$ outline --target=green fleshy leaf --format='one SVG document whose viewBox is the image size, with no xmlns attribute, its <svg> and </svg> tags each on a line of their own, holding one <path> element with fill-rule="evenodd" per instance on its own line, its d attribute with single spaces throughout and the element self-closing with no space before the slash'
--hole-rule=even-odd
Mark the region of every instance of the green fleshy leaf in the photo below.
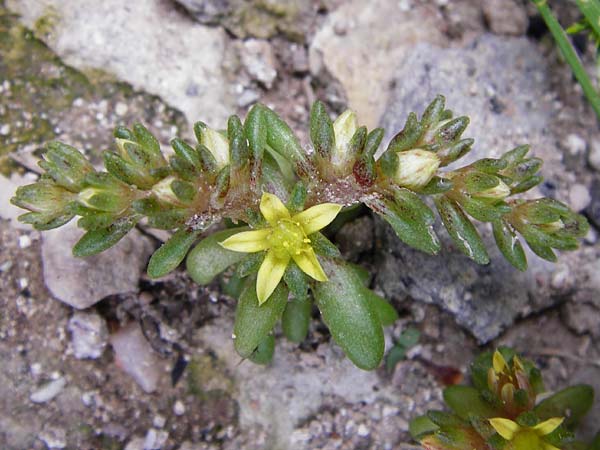
<svg viewBox="0 0 600 450">
<path fill-rule="evenodd" d="M 290 262 L 284 274 L 284 280 L 290 291 L 296 299 L 303 299 L 307 298 L 308 294 L 308 290 L 309 286 L 307 277 L 304 273 L 298 266 L 295 262 L 291 261 Z"/>
<path fill-rule="evenodd" d="M 308 333 L 312 307 L 312 303 L 306 295 L 304 298 L 295 298 L 288 302 L 282 316 L 282 330 L 287 339 L 295 343 L 300 343 L 304 341 Z"/>
<path fill-rule="evenodd" d="M 310 235 L 309 238 L 311 240 L 311 244 L 310 244 L 316 253 L 323 256 L 336 258 L 341 256 L 339 249 L 328 239 L 320 232 L 317 232 Z"/>
<path fill-rule="evenodd" d="M 388 372 L 392 372 L 396 365 L 401 361 L 405 359 L 408 351 L 413 347 L 418 344 L 420 337 L 420 331 L 413 327 L 409 327 L 402 331 L 402 332 L 394 346 L 389 351 L 386 358 L 386 368 Z"/>
<path fill-rule="evenodd" d="M 420 416 L 410 421 L 409 427 L 409 431 L 413 439 L 418 440 L 426 436 L 434 433 L 439 430 L 439 426 L 434 423 L 426 416 Z"/>
<path fill-rule="evenodd" d="M 382 160 L 387 155 L 395 154 L 400 151 L 410 150 L 417 142 L 423 131 L 423 126 L 418 121 L 416 114 L 411 112 L 408 117 L 405 125 L 402 131 L 395 135 L 390 142 L 386 151 L 382 156 Z"/>
<path fill-rule="evenodd" d="M 266 302 L 259 306 L 256 290 L 256 280 L 253 278 L 248 278 L 238 303 L 236 311 L 234 329 L 234 345 L 235 349 L 240 356 L 244 358 L 251 358 L 254 353 L 261 343 L 269 334 L 280 319 L 287 304 L 288 290 L 281 282 Z"/>
<path fill-rule="evenodd" d="M 133 218 L 127 218 L 120 220 L 107 228 L 99 229 L 86 232 L 81 239 L 77 242 L 73 248 L 73 254 L 77 257 L 85 257 L 97 254 L 102 252 L 113 246 L 117 243 L 135 226 L 137 219 Z"/>
<path fill-rule="evenodd" d="M 229 117 L 227 132 L 230 149 L 231 165 L 231 169 L 235 171 L 248 164 L 250 153 L 243 126 L 238 116 L 234 115 Z"/>
<path fill-rule="evenodd" d="M 167 274 L 176 268 L 183 260 L 187 254 L 190 248 L 202 230 L 196 230 L 180 229 L 155 252 L 151 257 L 148 265 L 147 272 L 150 278 L 159 278 Z"/>
<path fill-rule="evenodd" d="M 287 203 L 287 208 L 292 214 L 301 212 L 305 209 L 305 205 L 307 194 L 306 187 L 304 183 L 299 180 L 294 186 Z"/>
<path fill-rule="evenodd" d="M 437 95 L 433 101 L 428 105 L 423 113 L 421 120 L 422 125 L 428 128 L 436 124 L 440 121 L 443 114 L 445 110 L 445 97 L 442 95 Z"/>
<path fill-rule="evenodd" d="M 479 264 L 489 264 L 489 256 L 481 238 L 474 226 L 459 206 L 453 201 L 443 196 L 435 199 L 435 202 L 444 225 L 448 231 L 450 236 L 459 250 Z"/>
<path fill-rule="evenodd" d="M 324 104 L 320 100 L 313 103 L 310 114 L 310 137 L 315 149 L 322 158 L 328 159 L 331 152 L 335 145 L 335 136 L 332 122 L 327 112 Z"/>
<path fill-rule="evenodd" d="M 439 128 L 436 132 L 435 137 L 436 142 L 445 144 L 450 143 L 460 138 L 462 134 L 467 127 L 470 121 L 469 117 L 461 116 L 450 120 Z"/>
<path fill-rule="evenodd" d="M 267 365 L 271 363 L 274 354 L 275 346 L 275 337 L 270 334 L 261 340 L 258 346 L 249 358 L 253 363 L 261 365 Z"/>
<path fill-rule="evenodd" d="M 449 387 L 444 390 L 443 394 L 446 404 L 462 419 L 467 420 L 472 417 L 488 418 L 497 417 L 501 414 L 482 398 L 478 390 L 470 386 L 455 385 Z"/>
<path fill-rule="evenodd" d="M 241 278 L 244 278 L 250 275 L 257 273 L 263 261 L 265 256 L 265 252 L 258 252 L 246 255 L 238 264 L 235 271 L 236 275 Z"/>
<path fill-rule="evenodd" d="M 51 142 L 47 147 L 48 151 L 43 156 L 44 160 L 39 162 L 39 166 L 45 170 L 48 176 L 50 176 L 56 183 L 72 192 L 79 192 L 83 187 L 84 179 L 87 173 L 94 172 L 94 168 L 85 157 L 83 154 L 73 147 L 59 142 Z"/>
<path fill-rule="evenodd" d="M 372 304 L 383 327 L 392 326 L 399 317 L 398 313 L 394 307 L 384 298 L 369 289 L 364 289 L 364 294 L 367 298 Z"/>
<path fill-rule="evenodd" d="M 323 263 L 324 268 L 329 277 L 329 281 L 317 283 L 314 288 L 316 303 L 336 343 L 341 346 L 348 358 L 358 367 L 365 370 L 372 370 L 378 367 L 381 362 L 384 351 L 384 343 L 383 330 L 377 313 L 373 305 L 365 295 L 363 284 L 352 268 L 342 263 L 327 258 Z"/>
<path fill-rule="evenodd" d="M 204 239 L 197 244 L 188 255 L 186 263 L 187 271 L 191 278 L 198 284 L 203 285 L 210 283 L 218 274 L 222 272 L 228 267 L 242 260 L 246 255 L 245 253 L 235 252 L 224 248 L 219 244 L 229 237 L 239 232 L 248 230 L 247 226 L 238 228 L 228 229 L 214 233 Z"/>
<path fill-rule="evenodd" d="M 594 391 L 591 386 L 582 384 L 568 387 L 547 398 L 537 405 L 534 410 L 542 421 L 554 417 L 565 417 L 564 427 L 573 429 L 592 407 L 594 399 Z"/>
<path fill-rule="evenodd" d="M 417 195 L 406 189 L 401 189 L 396 192 L 396 202 L 384 199 L 376 199 L 367 201 L 367 205 L 372 209 L 391 225 L 399 238 L 408 245 L 429 254 L 435 254 L 440 251 L 441 245 L 432 227 L 433 219 L 433 215 L 431 211 L 420 199 Z"/>
<path fill-rule="evenodd" d="M 493 222 L 493 234 L 498 247 L 504 256 L 513 266 L 519 270 L 524 271 L 527 269 L 527 260 L 523 248 L 514 232 L 508 223 L 504 220 L 501 220 Z"/>
</svg>

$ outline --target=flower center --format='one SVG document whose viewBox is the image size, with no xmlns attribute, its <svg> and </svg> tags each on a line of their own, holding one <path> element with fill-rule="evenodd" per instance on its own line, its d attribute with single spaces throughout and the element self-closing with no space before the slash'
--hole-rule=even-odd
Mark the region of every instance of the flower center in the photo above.
<svg viewBox="0 0 600 450">
<path fill-rule="evenodd" d="M 298 255 L 310 242 L 299 223 L 293 221 L 288 219 L 281 219 L 273 229 L 270 239 L 271 249 L 275 252 L 277 256 L 283 257 L 287 256 Z"/>
</svg>

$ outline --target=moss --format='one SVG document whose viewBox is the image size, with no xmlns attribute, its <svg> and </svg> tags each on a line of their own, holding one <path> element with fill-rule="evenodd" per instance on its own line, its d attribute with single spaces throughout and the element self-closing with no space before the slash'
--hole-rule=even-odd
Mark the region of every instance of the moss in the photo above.
<svg viewBox="0 0 600 450">
<path fill-rule="evenodd" d="M 51 8 L 36 23 L 33 30 L 27 28 L 20 23 L 17 15 L 10 12 L 0 0 L 0 94 L 3 100 L 0 106 L 0 174 L 9 174 L 17 167 L 9 156 L 11 152 L 20 151 L 32 152 L 58 136 L 64 139 L 67 134 L 69 142 L 89 144 L 92 160 L 98 160 L 100 151 L 111 145 L 113 123 L 100 124 L 92 107 L 102 102 L 112 105 L 122 102 L 130 106 L 131 118 L 149 122 L 158 118 L 164 126 L 176 125 L 179 129 L 185 128 L 185 119 L 181 113 L 165 106 L 159 98 L 133 89 L 130 85 L 119 81 L 111 74 L 98 69 L 89 70 L 84 73 L 65 64 L 40 38 L 47 37 L 61 24 L 58 15 Z M 74 108 L 75 99 L 80 99 L 80 107 Z"/>
</svg>

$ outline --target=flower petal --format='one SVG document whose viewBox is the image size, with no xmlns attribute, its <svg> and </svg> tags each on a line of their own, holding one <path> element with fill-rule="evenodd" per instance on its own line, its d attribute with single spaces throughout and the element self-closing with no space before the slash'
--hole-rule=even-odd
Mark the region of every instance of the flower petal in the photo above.
<svg viewBox="0 0 600 450">
<path fill-rule="evenodd" d="M 256 289 L 259 305 L 263 304 L 271 295 L 281 280 L 289 261 L 289 257 L 279 258 L 273 251 L 269 251 L 259 269 L 257 278 Z"/>
<path fill-rule="evenodd" d="M 290 215 L 288 210 L 281 200 L 276 196 L 272 194 L 264 192 L 262 195 L 260 203 L 260 211 L 267 221 L 271 226 L 275 226 L 278 220 L 283 219 L 289 219 Z"/>
<path fill-rule="evenodd" d="M 318 281 L 328 281 L 328 279 L 320 264 L 317 259 L 315 254 L 312 248 L 310 248 L 297 254 L 292 255 L 294 260 L 301 270 L 313 278 Z"/>
<path fill-rule="evenodd" d="M 261 251 L 266 249 L 270 246 L 268 238 L 272 231 L 269 227 L 265 229 L 262 229 L 242 232 L 235 234 L 220 243 L 221 246 L 232 251 L 249 253 Z"/>
<path fill-rule="evenodd" d="M 299 222 L 306 234 L 309 235 L 323 228 L 333 221 L 342 208 L 342 205 L 331 203 L 326 203 L 322 204 L 316 205 L 294 216 L 292 220 Z"/>
<path fill-rule="evenodd" d="M 495 429 L 498 434 L 508 441 L 512 440 L 515 435 L 521 428 L 517 423 L 509 419 L 501 418 L 493 418 L 489 420 L 490 425 Z"/>
<path fill-rule="evenodd" d="M 540 436 L 548 435 L 558 428 L 563 422 L 565 418 L 559 417 L 555 417 L 546 420 L 546 421 L 540 423 L 533 427 L 533 430 Z"/>
<path fill-rule="evenodd" d="M 507 366 L 506 362 L 502 354 L 497 350 L 496 350 L 493 355 L 493 366 L 494 372 L 498 374 L 503 372 L 504 370 Z"/>
</svg>

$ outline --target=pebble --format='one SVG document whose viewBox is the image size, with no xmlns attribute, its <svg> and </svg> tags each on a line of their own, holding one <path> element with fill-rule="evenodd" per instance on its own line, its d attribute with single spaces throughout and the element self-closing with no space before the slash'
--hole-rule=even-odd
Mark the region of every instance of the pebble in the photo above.
<svg viewBox="0 0 600 450">
<path fill-rule="evenodd" d="M 369 436 L 370 432 L 368 428 L 365 424 L 360 424 L 358 427 L 357 431 L 357 435 L 362 437 L 366 437 Z"/>
<path fill-rule="evenodd" d="M 115 114 L 118 116 L 124 116 L 128 111 L 128 105 L 122 102 L 117 102 L 115 106 Z"/>
<path fill-rule="evenodd" d="M 178 416 L 183 416 L 181 415 L 185 414 L 186 409 L 185 406 L 182 401 L 178 400 L 174 403 L 173 410 L 174 414 Z"/>
<path fill-rule="evenodd" d="M 249 75 L 261 83 L 267 88 L 271 88 L 277 76 L 276 62 L 273 50 L 270 43 L 268 41 L 257 39 L 249 39 L 243 42 L 243 48 L 241 54 L 241 61 Z"/>
<path fill-rule="evenodd" d="M 7 136 L 11 133 L 10 132 L 11 128 L 9 124 L 5 124 L 0 127 L 0 135 Z"/>
<path fill-rule="evenodd" d="M 160 431 L 152 428 L 148 430 L 145 438 L 143 448 L 145 450 L 160 450 L 168 439 L 168 433 L 164 431 Z"/>
<path fill-rule="evenodd" d="M 584 139 L 580 136 L 572 133 L 567 136 L 564 144 L 567 149 L 572 155 L 576 155 L 584 152 L 586 148 L 586 143 Z"/>
<path fill-rule="evenodd" d="M 58 428 L 48 427 L 43 430 L 38 436 L 39 439 L 45 443 L 48 449 L 61 449 L 65 448 L 67 444 L 66 439 L 66 433 L 64 429 Z"/>
<path fill-rule="evenodd" d="M 24 249 L 30 247 L 32 242 L 31 238 L 27 235 L 20 235 L 18 239 L 18 244 L 20 248 Z"/>
<path fill-rule="evenodd" d="M 596 139 L 591 141 L 590 150 L 588 157 L 588 162 L 593 169 L 600 172 L 600 140 Z"/>
<path fill-rule="evenodd" d="M 108 336 L 108 329 L 105 320 L 100 315 L 90 312 L 75 312 L 69 321 L 68 328 L 72 336 L 71 342 L 74 355 L 77 359 L 95 359 L 101 356 L 107 344 Z"/>
<path fill-rule="evenodd" d="M 166 419 L 165 417 L 160 415 L 156 415 L 153 420 L 153 426 L 156 428 L 162 428 L 164 427 L 166 423 Z"/>
<path fill-rule="evenodd" d="M 57 396 L 62 391 L 66 384 L 66 381 L 64 377 L 59 378 L 47 383 L 40 388 L 31 394 L 30 400 L 35 403 L 45 403 L 51 400 Z"/>
<path fill-rule="evenodd" d="M 573 184 L 569 190 L 569 203 L 572 209 L 578 212 L 583 210 L 587 208 L 591 201 L 591 195 L 588 189 L 585 185 L 577 183 L 578 184 Z"/>
<path fill-rule="evenodd" d="M 245 89 L 237 98 L 237 103 L 239 107 L 245 107 L 250 105 L 254 103 L 259 100 L 260 94 L 256 90 L 252 89 Z"/>
<path fill-rule="evenodd" d="M 156 390 L 160 376 L 160 360 L 146 339 L 140 327 L 137 323 L 131 323 L 110 337 L 110 342 L 115 352 L 115 358 L 117 365 L 130 375 L 145 392 L 150 393 Z"/>
</svg>

